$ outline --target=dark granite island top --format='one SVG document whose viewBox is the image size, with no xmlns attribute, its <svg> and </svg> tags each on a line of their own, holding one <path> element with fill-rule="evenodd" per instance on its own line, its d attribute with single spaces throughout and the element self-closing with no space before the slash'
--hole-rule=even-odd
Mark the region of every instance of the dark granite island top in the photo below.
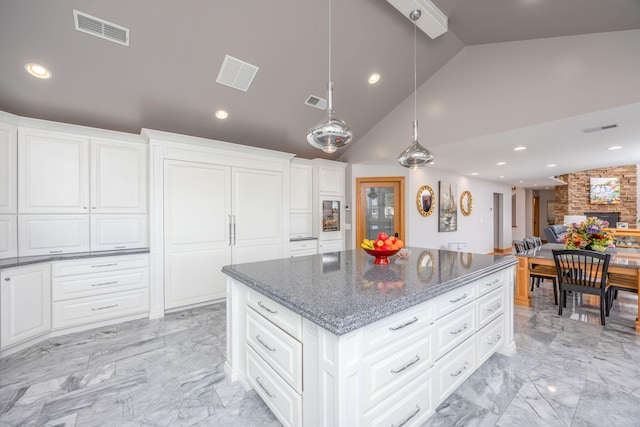
<svg viewBox="0 0 640 427">
<path fill-rule="evenodd" d="M 495 272 L 516 265 L 518 260 L 512 256 L 496 256 L 434 249 L 410 248 L 411 255 L 404 259 L 397 256 L 389 257 L 390 265 L 373 265 L 373 258 L 361 249 L 301 257 L 224 266 L 222 272 L 279 303 L 332 333 L 339 336 L 423 302 Z"/>
</svg>

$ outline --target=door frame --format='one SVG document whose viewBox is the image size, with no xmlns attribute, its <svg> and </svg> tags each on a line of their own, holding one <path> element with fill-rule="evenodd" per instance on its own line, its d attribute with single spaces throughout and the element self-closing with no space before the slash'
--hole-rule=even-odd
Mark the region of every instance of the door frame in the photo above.
<svg viewBox="0 0 640 427">
<path fill-rule="evenodd" d="M 392 177 L 368 177 L 356 178 L 356 213 L 355 217 L 356 233 L 356 246 L 358 246 L 366 233 L 365 226 L 365 222 L 360 220 L 361 216 L 366 208 L 366 189 L 372 187 L 381 187 L 386 186 L 378 184 L 389 184 L 393 185 L 398 184 L 399 188 L 396 205 L 398 206 L 398 211 L 394 212 L 394 216 L 399 218 L 399 226 L 397 232 L 402 240 L 406 241 L 405 228 L 405 176 L 394 176 Z M 361 188 L 361 184 L 365 184 L 365 186 Z"/>
</svg>

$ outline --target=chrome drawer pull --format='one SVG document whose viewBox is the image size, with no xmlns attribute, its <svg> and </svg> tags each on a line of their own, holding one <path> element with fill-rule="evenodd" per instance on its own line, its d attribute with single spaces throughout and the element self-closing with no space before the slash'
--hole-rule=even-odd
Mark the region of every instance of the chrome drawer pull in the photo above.
<svg viewBox="0 0 640 427">
<path fill-rule="evenodd" d="M 124 249 L 127 247 L 125 246 L 116 246 L 113 248 L 118 249 Z"/>
<path fill-rule="evenodd" d="M 419 320 L 418 318 L 414 316 L 412 320 L 410 320 L 405 323 L 398 326 L 395 326 L 389 327 L 389 330 L 394 331 L 401 329 L 418 321 Z"/>
<path fill-rule="evenodd" d="M 91 265 L 92 268 L 98 268 L 105 267 L 116 266 L 119 264 L 117 263 L 109 263 L 105 264 Z"/>
<path fill-rule="evenodd" d="M 488 341 L 488 339 L 485 339 L 485 343 L 487 343 L 489 345 L 493 345 L 497 343 L 501 338 L 501 335 L 497 334 L 495 340 L 491 341 Z"/>
<path fill-rule="evenodd" d="M 499 301 L 496 305 L 490 308 L 486 308 L 487 310 L 488 311 L 493 312 L 501 308 L 501 304 Z"/>
<path fill-rule="evenodd" d="M 397 369 L 391 369 L 390 372 L 395 374 L 398 373 L 399 373 L 405 370 L 411 366 L 417 363 L 420 359 L 419 355 L 416 355 L 414 360 L 413 360 L 402 367 Z"/>
<path fill-rule="evenodd" d="M 104 310 L 105 309 L 113 308 L 118 306 L 118 304 L 114 304 L 114 305 L 107 306 L 96 308 L 92 308 L 92 311 Z"/>
<path fill-rule="evenodd" d="M 268 312 L 272 314 L 277 314 L 278 312 L 277 310 L 273 310 L 269 308 L 264 305 L 263 305 L 261 301 L 259 301 L 258 304 L 259 306 Z"/>
<path fill-rule="evenodd" d="M 466 293 L 464 294 L 460 297 L 449 301 L 451 302 L 449 303 L 455 303 L 460 301 L 468 297 L 468 296 Z"/>
<path fill-rule="evenodd" d="M 255 379 L 258 384 L 263 390 L 270 398 L 275 398 L 275 394 L 270 393 L 261 382 L 259 379 L 259 377 L 255 377 L 257 378 Z"/>
<path fill-rule="evenodd" d="M 465 322 L 463 326 L 459 329 L 455 331 L 452 331 L 449 333 L 454 335 L 459 333 L 467 329 L 468 325 L 466 322 Z"/>
<path fill-rule="evenodd" d="M 421 408 L 416 403 L 416 408 L 412 414 L 411 414 L 407 417 L 399 424 L 398 423 L 397 427 L 401 427 L 405 425 L 406 424 L 420 412 Z M 390 426 L 392 427 L 396 427 L 395 423 Z"/>
<path fill-rule="evenodd" d="M 100 286 L 109 285 L 117 284 L 119 282 L 117 281 L 113 281 L 109 282 L 105 282 L 101 283 L 91 284 L 92 287 Z"/>
<path fill-rule="evenodd" d="M 487 283 L 485 283 L 485 286 L 492 286 L 500 282 L 502 280 L 498 279 L 494 279 L 494 281 Z"/>
<path fill-rule="evenodd" d="M 49 251 L 50 255 L 51 254 L 63 253 L 63 250 L 58 250 L 54 251 Z"/>
<path fill-rule="evenodd" d="M 453 373 L 449 374 L 454 377 L 456 377 L 463 373 L 465 371 L 466 371 L 469 365 L 468 362 L 465 362 L 464 366 L 458 371 L 455 373 Z"/>
<path fill-rule="evenodd" d="M 276 351 L 276 349 L 272 347 L 271 347 L 265 343 L 265 342 L 260 339 L 260 334 L 256 335 L 256 340 L 268 350 L 274 352 Z"/>
</svg>

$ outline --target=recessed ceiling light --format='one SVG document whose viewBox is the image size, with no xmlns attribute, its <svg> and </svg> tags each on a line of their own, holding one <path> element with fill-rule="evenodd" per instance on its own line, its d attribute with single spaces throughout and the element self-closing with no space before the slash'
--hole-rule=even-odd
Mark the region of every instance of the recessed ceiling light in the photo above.
<svg viewBox="0 0 640 427">
<path fill-rule="evenodd" d="M 538 185 L 539 184 L 533 184 L 534 187 Z"/>
<path fill-rule="evenodd" d="M 550 187 L 545 187 L 546 190 L 550 189 Z"/>
<path fill-rule="evenodd" d="M 381 77 L 379 73 L 374 73 L 369 76 L 368 81 L 369 84 L 373 84 L 377 83 L 380 79 L 380 77 Z"/>
<path fill-rule="evenodd" d="M 470 174 L 474 176 L 478 175 L 478 173 L 477 172 L 473 172 L 473 173 Z"/>
<path fill-rule="evenodd" d="M 609 149 L 607 150 L 616 150 L 624 148 L 621 146 L 612 146 L 607 148 Z"/>
<path fill-rule="evenodd" d="M 45 67 L 41 65 L 33 63 L 29 63 L 25 65 L 25 67 L 26 71 L 33 76 L 42 79 L 47 79 L 51 77 L 51 74 L 49 70 Z"/>
<path fill-rule="evenodd" d="M 498 162 L 499 163 L 495 164 L 499 166 L 506 165 L 506 162 Z"/>
<path fill-rule="evenodd" d="M 501 175 L 500 178 L 504 178 L 504 175 Z"/>
<path fill-rule="evenodd" d="M 524 183 L 524 181 L 522 180 L 518 181 L 521 183 Z"/>
<path fill-rule="evenodd" d="M 228 116 L 228 112 L 224 110 L 219 110 L 215 112 L 215 116 L 219 119 L 226 119 Z"/>
<path fill-rule="evenodd" d="M 516 148 L 515 146 L 514 151 L 520 151 L 525 150 L 528 148 L 524 146 L 519 146 L 517 147 Z"/>
<path fill-rule="evenodd" d="M 548 164 L 547 167 L 555 167 L 558 165 L 554 164 Z"/>
</svg>

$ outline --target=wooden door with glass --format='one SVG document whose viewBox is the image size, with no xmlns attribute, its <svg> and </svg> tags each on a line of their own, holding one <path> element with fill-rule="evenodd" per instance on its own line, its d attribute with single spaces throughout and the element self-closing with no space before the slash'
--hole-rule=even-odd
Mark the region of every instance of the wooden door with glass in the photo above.
<svg viewBox="0 0 640 427">
<path fill-rule="evenodd" d="M 398 234 L 400 238 L 406 241 L 404 227 L 404 177 L 370 177 L 366 178 L 356 178 L 356 188 L 357 192 L 356 205 L 356 248 L 363 239 L 376 239 L 379 232 L 384 232 L 390 235 Z"/>
</svg>

